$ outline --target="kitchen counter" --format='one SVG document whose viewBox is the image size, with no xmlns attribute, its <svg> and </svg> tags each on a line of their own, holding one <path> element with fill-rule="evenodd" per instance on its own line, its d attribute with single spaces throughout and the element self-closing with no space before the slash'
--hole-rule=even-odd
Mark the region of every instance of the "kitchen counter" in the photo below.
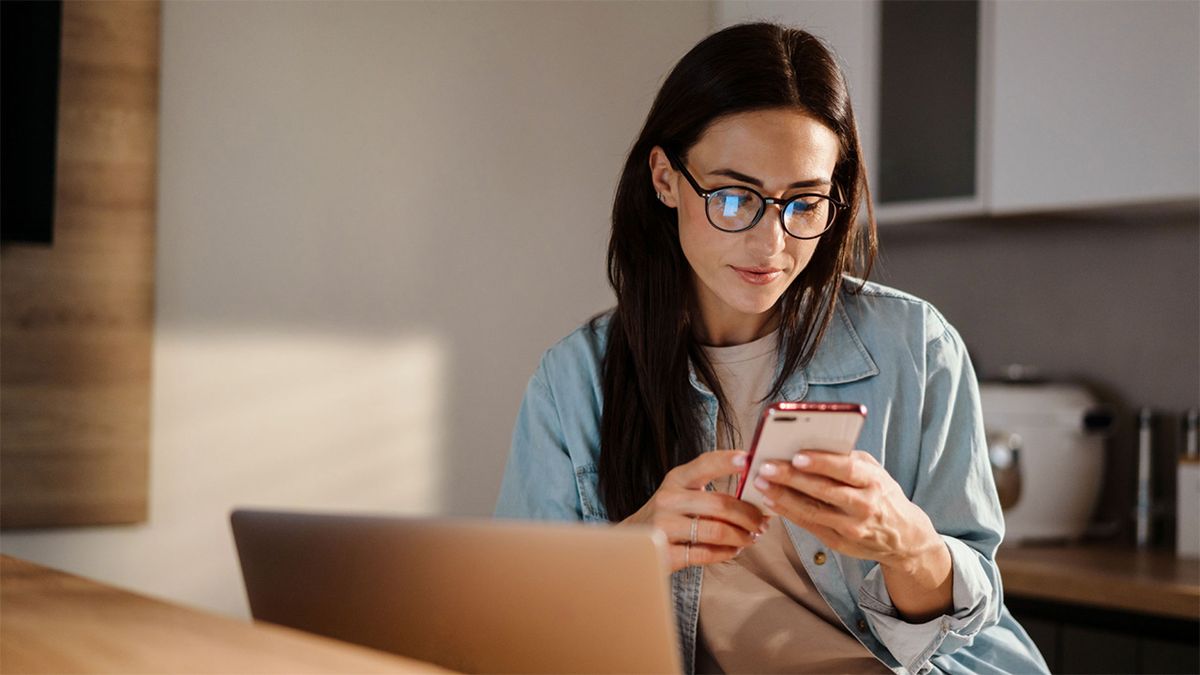
<svg viewBox="0 0 1200 675">
<path fill-rule="evenodd" d="M 441 673 L 449 672 L 430 664 L 270 624 L 241 621 L 167 603 L 8 556 L 0 557 L 0 672 L 17 673 Z"/>
<path fill-rule="evenodd" d="M 1176 558 L 1171 551 L 1139 551 L 1121 548 L 1075 545 L 1001 548 L 996 557 L 1003 579 L 1005 596 L 1069 603 L 1200 622 L 1200 560 Z"/>
</svg>

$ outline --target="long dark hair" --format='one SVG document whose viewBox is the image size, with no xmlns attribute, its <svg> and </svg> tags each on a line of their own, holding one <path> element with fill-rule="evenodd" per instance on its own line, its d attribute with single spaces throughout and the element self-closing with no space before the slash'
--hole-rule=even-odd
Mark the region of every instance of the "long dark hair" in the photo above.
<svg viewBox="0 0 1200 675">
<path fill-rule="evenodd" d="M 843 272 L 868 276 L 876 251 L 875 228 L 857 130 L 845 81 L 829 49 L 818 38 L 802 30 L 768 23 L 736 25 L 708 36 L 689 51 L 668 75 L 627 158 L 616 192 L 607 260 L 609 279 L 618 301 L 609 325 L 603 368 L 603 411 L 600 436 L 599 487 L 610 521 L 623 520 L 647 502 L 669 470 L 700 455 L 712 441 L 705 437 L 700 395 L 689 383 L 689 362 L 717 397 L 720 413 L 729 428 L 725 397 L 694 332 L 698 319 L 690 269 L 680 246 L 676 211 L 656 200 L 649 167 L 650 150 L 657 145 L 678 154 L 682 161 L 712 122 L 733 113 L 778 108 L 801 110 L 837 133 L 841 149 L 832 179 L 850 208 L 839 211 L 832 228 L 821 237 L 813 257 L 778 301 L 782 370 L 768 398 L 776 397 L 787 378 L 810 360 L 833 315 Z M 859 201 L 867 203 L 866 227 L 857 223 Z"/>
</svg>

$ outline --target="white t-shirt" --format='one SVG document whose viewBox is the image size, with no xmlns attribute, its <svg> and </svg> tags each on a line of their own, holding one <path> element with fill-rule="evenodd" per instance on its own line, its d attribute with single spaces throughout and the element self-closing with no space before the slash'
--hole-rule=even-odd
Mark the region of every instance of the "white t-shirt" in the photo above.
<svg viewBox="0 0 1200 675">
<path fill-rule="evenodd" d="M 733 560 L 705 567 L 701 592 L 696 673 L 892 673 L 846 629 L 812 583 L 779 517 L 773 517 L 767 533 Z M 729 417 L 739 433 L 743 450 L 748 448 L 774 378 L 778 359 L 778 330 L 752 342 L 737 346 L 704 348 L 731 409 Z M 713 483 L 714 489 L 735 493 L 737 476 Z M 727 430 L 718 422 L 718 449 L 727 449 Z M 824 564 L 835 564 L 832 556 L 826 556 Z"/>
</svg>

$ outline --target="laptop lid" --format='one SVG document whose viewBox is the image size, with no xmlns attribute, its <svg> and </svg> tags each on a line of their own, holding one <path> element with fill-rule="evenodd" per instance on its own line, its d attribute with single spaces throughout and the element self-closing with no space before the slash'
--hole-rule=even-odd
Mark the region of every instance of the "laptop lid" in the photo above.
<svg viewBox="0 0 1200 675">
<path fill-rule="evenodd" d="M 461 672 L 590 673 L 678 673 L 680 666 L 662 534 L 648 528 L 494 520 L 437 519 L 246 510 L 238 509 L 230 517 L 252 615 L 263 620 L 434 663 Z"/>
</svg>

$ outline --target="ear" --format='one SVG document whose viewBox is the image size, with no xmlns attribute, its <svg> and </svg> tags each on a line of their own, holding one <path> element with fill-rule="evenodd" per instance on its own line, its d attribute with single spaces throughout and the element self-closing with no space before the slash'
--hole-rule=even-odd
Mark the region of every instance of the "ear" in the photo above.
<svg viewBox="0 0 1200 675">
<path fill-rule="evenodd" d="M 649 160 L 650 173 L 654 191 L 657 195 L 661 195 L 661 202 L 671 208 L 678 208 L 678 186 L 679 174 L 671 165 L 664 150 L 659 146 L 654 146 L 650 153 Z"/>
</svg>

